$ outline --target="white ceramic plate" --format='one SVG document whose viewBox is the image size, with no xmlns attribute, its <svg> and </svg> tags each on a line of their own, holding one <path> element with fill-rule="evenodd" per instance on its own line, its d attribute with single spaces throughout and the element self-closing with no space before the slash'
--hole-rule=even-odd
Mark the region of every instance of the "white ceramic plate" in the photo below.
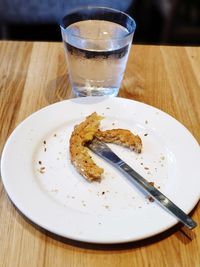
<svg viewBox="0 0 200 267">
<path fill-rule="evenodd" d="M 119 128 L 126 128 L 141 136 L 143 143 L 143 152 L 139 154 L 116 145 L 109 145 L 116 153 L 150 182 L 154 182 L 155 186 L 187 213 L 191 211 L 198 201 L 200 196 L 199 161 L 200 155 L 199 146 L 194 138 L 185 127 L 164 112 L 145 104 L 120 98 L 87 97 L 68 100 L 51 105 L 31 115 L 16 128 L 9 138 L 3 150 L 1 165 L 2 179 L 6 190 L 11 200 L 23 214 L 36 224 L 58 235 L 77 240 L 98 243 L 117 243 L 138 240 L 155 235 L 171 227 L 177 223 L 176 219 L 157 204 L 149 201 L 148 197 L 144 195 L 119 172 L 103 160 L 92 154 L 97 163 L 105 169 L 102 181 L 90 183 L 78 174 L 70 162 L 69 155 L 69 139 L 75 125 L 83 120 L 88 115 L 95 111 L 105 116 L 101 124 L 102 129 Z"/>
</svg>

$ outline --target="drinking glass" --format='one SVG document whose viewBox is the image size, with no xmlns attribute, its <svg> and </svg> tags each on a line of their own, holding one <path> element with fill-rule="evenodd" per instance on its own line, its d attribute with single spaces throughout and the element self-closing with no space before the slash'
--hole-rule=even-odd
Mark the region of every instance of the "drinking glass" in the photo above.
<svg viewBox="0 0 200 267">
<path fill-rule="evenodd" d="M 66 55 L 70 81 L 73 91 L 76 96 L 116 96 L 119 91 L 124 74 L 132 41 L 136 26 L 135 21 L 128 15 L 123 12 L 114 9 L 103 7 L 86 7 L 75 10 L 63 18 L 60 27 Z"/>
</svg>

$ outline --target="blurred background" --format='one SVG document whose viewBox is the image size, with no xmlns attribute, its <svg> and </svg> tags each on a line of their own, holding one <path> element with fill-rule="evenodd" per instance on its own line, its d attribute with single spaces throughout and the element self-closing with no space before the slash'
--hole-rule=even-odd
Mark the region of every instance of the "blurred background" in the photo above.
<svg viewBox="0 0 200 267">
<path fill-rule="evenodd" d="M 59 25 L 59 19 L 67 13 L 75 8 L 86 5 L 98 5 L 112 7 L 123 11 L 129 14 L 136 20 L 137 28 L 134 39 L 134 43 L 153 44 L 189 45 L 200 45 L 200 0 L 94 0 L 68 0 L 0 0 L 0 40 L 31 40 L 54 41 L 61 41 L 61 37 Z"/>
</svg>

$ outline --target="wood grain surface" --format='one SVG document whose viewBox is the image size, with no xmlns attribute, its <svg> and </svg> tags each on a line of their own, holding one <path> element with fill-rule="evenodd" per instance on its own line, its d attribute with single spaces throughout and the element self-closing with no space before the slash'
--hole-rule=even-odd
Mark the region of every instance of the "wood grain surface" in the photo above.
<svg viewBox="0 0 200 267">
<path fill-rule="evenodd" d="M 7 267 L 27 266 L 31 267 L 80 266 L 90 267 L 115 266 L 126 266 L 183 267 L 200 267 L 200 204 L 196 206 L 191 215 L 198 223 L 198 227 L 192 231 L 188 231 L 179 224 L 163 233 L 148 239 L 121 245 L 101 245 L 87 244 L 61 238 L 46 232 L 30 222 L 16 209 L 9 199 L 0 180 L 0 266 Z M 172 115 L 190 130 L 200 144 L 200 47 L 181 47 L 136 45 L 132 48 L 125 75 L 119 96 L 140 101 L 156 107 Z M 34 42 L 14 42 L 0 41 L 0 117 L 1 121 L 0 134 L 0 153 L 9 135 L 19 123 L 32 113 L 43 107 L 58 101 L 72 97 L 62 43 Z"/>
</svg>

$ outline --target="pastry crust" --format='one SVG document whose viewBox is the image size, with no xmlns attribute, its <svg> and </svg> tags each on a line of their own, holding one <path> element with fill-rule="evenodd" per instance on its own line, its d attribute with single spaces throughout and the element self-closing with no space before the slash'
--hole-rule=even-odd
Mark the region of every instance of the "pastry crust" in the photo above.
<svg viewBox="0 0 200 267">
<path fill-rule="evenodd" d="M 91 142 L 94 138 L 98 138 L 98 139 L 107 143 L 113 143 L 124 146 L 136 151 L 138 153 L 140 153 L 142 148 L 142 141 L 138 135 L 134 135 L 131 131 L 124 129 L 114 129 L 103 131 L 99 130 L 100 123 L 103 118 L 95 112 L 88 116 L 87 116 L 85 120 L 78 125 L 75 126 L 70 139 L 70 153 L 71 161 L 79 173 L 85 177 L 88 181 L 99 180 L 101 179 L 101 176 L 104 170 L 98 166 L 96 164 L 93 160 L 89 153 L 89 149 L 87 148 L 86 143 Z"/>
<path fill-rule="evenodd" d="M 142 142 L 141 138 L 137 135 L 134 135 L 131 131 L 124 129 L 110 129 L 112 130 L 108 130 L 104 131 L 98 130 L 95 135 L 98 139 L 104 142 L 109 143 L 114 143 L 120 145 L 121 145 L 137 152 L 137 153 L 141 153 L 142 147 Z"/>
<path fill-rule="evenodd" d="M 95 180 L 99 180 L 101 177 L 102 172 L 103 174 L 103 169 L 97 166 L 91 157 L 88 152 L 88 149 L 84 144 L 92 140 L 99 127 L 100 123 L 100 121 L 104 118 L 100 116 L 95 112 L 88 116 L 86 117 L 85 121 L 82 122 L 78 125 L 76 125 L 70 139 L 70 152 L 71 160 L 72 164 L 76 167 L 77 171 L 82 175 L 88 180 L 90 181 Z"/>
</svg>

